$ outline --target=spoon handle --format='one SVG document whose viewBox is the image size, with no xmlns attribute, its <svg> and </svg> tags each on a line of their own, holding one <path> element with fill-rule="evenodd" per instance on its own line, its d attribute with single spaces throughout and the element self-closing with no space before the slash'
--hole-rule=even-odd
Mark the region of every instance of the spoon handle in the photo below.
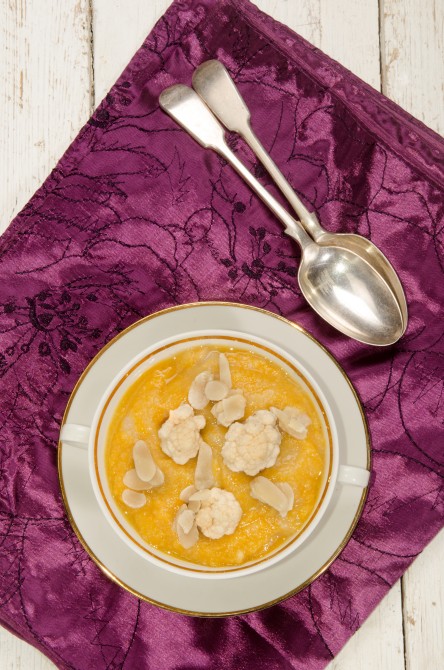
<svg viewBox="0 0 444 670">
<path fill-rule="evenodd" d="M 287 211 L 260 183 L 230 149 L 225 141 L 223 128 L 207 106 L 195 91 L 191 88 L 181 84 L 177 84 L 165 89 L 159 97 L 160 106 L 167 113 L 199 143 L 204 147 L 213 149 L 218 153 L 231 165 L 283 224 L 285 228 L 285 233 L 297 241 L 302 249 L 313 244 L 312 238 L 307 235 L 300 222 L 295 220 Z"/>
<path fill-rule="evenodd" d="M 219 60 L 211 60 L 205 62 L 197 68 L 193 76 L 193 87 L 211 110 L 227 129 L 238 133 L 246 142 L 263 165 L 294 210 L 297 214 L 305 229 L 315 240 L 325 232 L 321 227 L 315 214 L 306 208 L 258 138 L 251 127 L 250 111 L 224 65 Z"/>
</svg>

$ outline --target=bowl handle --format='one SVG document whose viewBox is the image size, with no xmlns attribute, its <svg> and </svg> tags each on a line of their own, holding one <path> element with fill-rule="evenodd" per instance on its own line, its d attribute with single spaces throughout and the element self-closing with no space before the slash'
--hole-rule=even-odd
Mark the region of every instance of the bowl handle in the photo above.
<svg viewBox="0 0 444 670">
<path fill-rule="evenodd" d="M 364 468 L 346 465 L 340 465 L 338 473 L 337 481 L 341 483 L 356 486 L 360 488 L 364 488 L 368 485 L 370 476 L 370 472 Z"/>
<path fill-rule="evenodd" d="M 85 449 L 88 447 L 90 432 L 90 427 L 77 424 L 69 424 L 69 423 L 62 426 L 60 434 L 60 441 L 63 443 L 67 443 L 73 446 L 80 447 Z"/>
</svg>

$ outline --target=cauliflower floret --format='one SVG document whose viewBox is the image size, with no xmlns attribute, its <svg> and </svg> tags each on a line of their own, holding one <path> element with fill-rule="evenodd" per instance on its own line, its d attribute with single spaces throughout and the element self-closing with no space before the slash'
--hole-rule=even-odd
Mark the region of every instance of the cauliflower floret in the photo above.
<svg viewBox="0 0 444 670">
<path fill-rule="evenodd" d="M 205 394 L 205 388 L 208 382 L 213 380 L 213 374 L 207 371 L 204 371 L 197 375 L 193 381 L 189 390 L 188 397 L 188 402 L 194 409 L 201 410 L 205 408 L 208 404 L 209 400 Z"/>
<path fill-rule="evenodd" d="M 194 410 L 189 404 L 183 404 L 174 410 L 170 410 L 169 417 L 163 424 L 159 430 L 158 435 L 161 441 L 161 449 L 178 464 L 183 465 L 190 459 L 197 455 L 201 442 L 200 430 L 205 426 L 206 421 L 203 416 L 194 416 Z"/>
<path fill-rule="evenodd" d="M 253 476 L 265 468 L 272 467 L 275 463 L 280 451 L 281 435 L 276 426 L 276 418 L 269 410 L 258 410 L 243 423 L 233 423 L 225 435 L 225 442 L 221 451 L 225 464 L 234 472 L 242 471 L 249 475 Z"/>
<path fill-rule="evenodd" d="M 194 494 L 190 497 L 190 501 L 200 501 L 201 505 L 196 514 L 196 524 L 200 531 L 207 537 L 213 539 L 218 539 L 225 535 L 230 535 L 235 531 L 242 516 L 242 510 L 239 503 L 231 492 L 215 487 L 211 489 L 204 489 Z"/>
</svg>

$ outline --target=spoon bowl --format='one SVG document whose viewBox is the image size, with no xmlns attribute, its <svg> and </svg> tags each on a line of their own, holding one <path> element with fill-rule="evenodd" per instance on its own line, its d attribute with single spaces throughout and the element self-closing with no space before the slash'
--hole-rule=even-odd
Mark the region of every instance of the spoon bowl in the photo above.
<svg viewBox="0 0 444 670">
<path fill-rule="evenodd" d="M 317 244 L 321 246 L 336 247 L 352 252 L 370 265 L 374 270 L 385 282 L 396 298 L 402 318 L 403 326 L 403 330 L 399 337 L 404 333 L 408 323 L 408 313 L 405 295 L 401 282 L 396 272 L 390 262 L 377 246 L 369 240 L 361 235 L 350 233 L 329 233 L 318 224 L 320 233 L 314 238 Z"/>
<path fill-rule="evenodd" d="M 401 310 L 394 305 L 393 294 L 389 286 L 371 264 L 362 261 L 360 256 L 341 246 L 327 246 L 314 243 L 305 247 L 298 273 L 298 279 L 302 293 L 313 309 L 332 325 L 354 339 L 376 346 L 386 346 L 394 343 L 402 336 L 404 329 Z"/>
</svg>

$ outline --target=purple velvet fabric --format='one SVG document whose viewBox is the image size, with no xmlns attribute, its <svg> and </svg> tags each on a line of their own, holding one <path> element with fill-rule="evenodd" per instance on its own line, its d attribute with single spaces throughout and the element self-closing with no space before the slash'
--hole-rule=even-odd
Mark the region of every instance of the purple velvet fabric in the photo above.
<svg viewBox="0 0 444 670">
<path fill-rule="evenodd" d="M 62 669 L 250 670 L 321 669 L 336 654 L 443 523 L 443 455 L 442 444 L 444 356 L 443 319 L 443 140 L 285 27 L 265 16 L 245 0 L 176 0 L 54 170 L 1 239 L 0 300 L 1 345 L 0 522 L 0 620 L 3 625 L 39 648 Z M 59 425 L 67 399 L 84 367 L 111 337 L 142 316 L 171 305 L 208 299 L 232 300 L 261 306 L 301 323 L 330 349 L 347 371 L 362 398 L 373 441 L 373 475 L 367 505 L 351 541 L 326 574 L 296 596 L 267 610 L 223 620 L 195 619 L 165 611 L 137 599 L 108 580 L 84 552 L 68 523 L 58 485 L 56 463 Z M 301 297 L 296 280 L 299 252 L 266 209 L 222 160 L 201 148 L 158 109 L 159 91 L 175 82 L 190 83 L 194 67 L 211 57 L 219 57 L 230 70 L 252 111 L 254 128 L 298 192 L 330 231 L 353 231 L 370 237 L 392 261 L 404 282 L 411 318 L 407 333 L 395 347 L 374 349 L 343 337 L 319 319 Z M 269 181 L 240 140 L 232 139 L 237 152 L 272 191 Z"/>
</svg>

